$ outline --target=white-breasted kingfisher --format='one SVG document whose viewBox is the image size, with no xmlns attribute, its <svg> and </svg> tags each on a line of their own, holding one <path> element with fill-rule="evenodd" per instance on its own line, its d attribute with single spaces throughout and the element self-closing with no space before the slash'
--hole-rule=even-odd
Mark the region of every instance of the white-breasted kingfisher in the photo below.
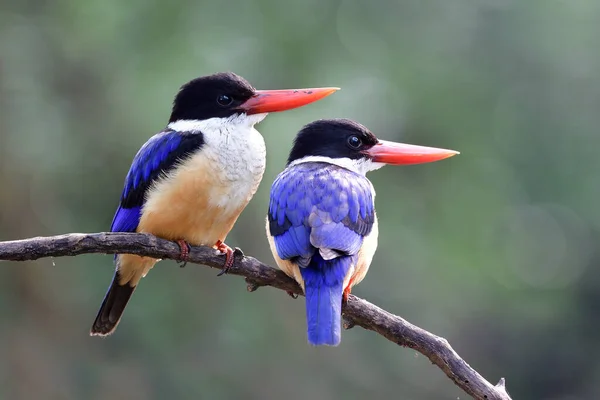
<svg viewBox="0 0 600 400">
<path fill-rule="evenodd" d="M 222 272 L 226 272 L 233 262 L 233 250 L 223 242 L 240 214 L 257 190 L 265 169 L 266 153 L 264 140 L 254 126 L 265 118 L 267 113 L 287 110 L 303 106 L 323 98 L 334 92 L 338 88 L 295 89 L 289 90 L 255 90 L 244 78 L 232 73 L 219 73 L 194 79 L 181 87 L 173 102 L 172 112 L 167 127 L 149 139 L 136 154 L 126 177 L 120 202 L 111 226 L 112 232 L 140 232 L 149 233 L 168 240 L 177 241 L 181 249 L 181 260 L 185 262 L 189 253 L 189 245 L 212 245 L 227 256 Z M 115 256 L 116 272 L 91 329 L 90 335 L 106 336 L 114 332 L 128 302 L 139 282 L 159 260 L 135 255 L 122 254 Z"/>
<path fill-rule="evenodd" d="M 341 338 L 341 303 L 347 300 L 353 286 L 362 281 L 368 271 L 377 246 L 378 222 L 374 204 L 375 190 L 365 174 L 388 164 L 401 165 L 433 162 L 459 154 L 456 151 L 390 142 L 378 139 L 364 126 L 348 119 L 317 120 L 303 127 L 297 134 L 284 171 L 278 175 L 272 186 L 266 228 L 271 250 L 278 266 L 288 275 L 298 282 L 305 294 L 308 342 L 313 345 L 338 346 Z"/>
</svg>

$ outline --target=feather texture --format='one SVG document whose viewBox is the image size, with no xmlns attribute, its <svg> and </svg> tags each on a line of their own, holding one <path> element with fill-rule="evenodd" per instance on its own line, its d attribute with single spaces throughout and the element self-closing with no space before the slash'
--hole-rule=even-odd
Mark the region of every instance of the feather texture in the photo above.
<svg viewBox="0 0 600 400">
<path fill-rule="evenodd" d="M 289 274 L 299 281 L 305 292 L 308 340 L 313 345 L 337 345 L 340 341 L 342 293 L 359 263 L 364 240 L 371 234 L 375 223 L 374 192 L 372 185 L 365 176 L 336 165 L 324 162 L 307 162 L 290 166 L 277 177 L 272 187 L 267 222 L 271 245 L 280 266 Z"/>
<path fill-rule="evenodd" d="M 176 167 L 178 163 L 188 157 L 203 145 L 203 134 L 182 133 L 171 130 L 166 130 L 155 135 L 146 142 L 135 156 L 129 171 L 126 177 L 120 203 L 114 216 L 111 226 L 111 232 L 137 232 L 146 196 L 149 190 L 159 178 Z M 108 335 L 112 333 L 118 324 L 137 283 L 138 275 L 134 271 L 139 270 L 143 275 L 156 261 L 146 258 L 129 255 L 115 255 L 116 272 L 91 329 L 91 335 Z"/>
<path fill-rule="evenodd" d="M 121 198 L 121 207 L 130 208 L 142 206 L 144 202 L 146 191 L 161 174 L 166 174 L 176 166 L 178 162 L 200 149 L 204 143 L 203 135 L 199 133 L 181 132 L 170 130 L 165 130 L 153 136 L 143 145 L 135 156 L 129 171 L 126 177 L 123 192 Z"/>
<path fill-rule="evenodd" d="M 361 247 L 363 238 L 371 232 L 375 216 L 373 187 L 367 178 L 339 166 L 320 162 L 310 162 L 296 165 L 283 171 L 272 185 L 268 217 L 270 234 L 274 237 L 278 255 L 283 259 L 292 259 L 296 257 L 311 257 L 317 249 L 331 249 L 343 254 L 356 254 Z"/>
<path fill-rule="evenodd" d="M 306 301 L 307 334 L 309 343 L 313 345 L 320 345 L 337 346 L 341 339 L 341 311 L 343 288 L 345 277 L 350 269 L 356 262 L 356 256 L 345 256 L 326 261 L 318 253 L 313 256 L 309 265 L 305 268 L 301 268 L 300 271 L 304 280 Z"/>
</svg>

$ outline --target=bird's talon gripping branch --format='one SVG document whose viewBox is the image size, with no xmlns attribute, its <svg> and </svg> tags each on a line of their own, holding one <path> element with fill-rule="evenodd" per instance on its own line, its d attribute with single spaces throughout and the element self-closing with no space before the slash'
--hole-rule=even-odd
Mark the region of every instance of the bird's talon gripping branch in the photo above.
<svg viewBox="0 0 600 400">
<path fill-rule="evenodd" d="M 220 275 L 226 274 L 233 264 L 234 260 L 234 253 L 233 249 L 224 243 L 220 240 L 218 240 L 215 245 L 216 249 L 222 253 L 226 255 L 226 260 L 223 267 L 221 271 L 217 276 L 222 276 Z"/>
<path fill-rule="evenodd" d="M 348 298 L 350 294 L 350 290 L 348 288 L 343 291 L 343 296 L 342 300 L 343 304 L 346 304 L 348 302 Z"/>
<path fill-rule="evenodd" d="M 189 254 L 191 250 L 191 247 L 185 240 L 181 239 L 176 242 L 180 248 L 180 258 L 178 262 L 178 263 L 182 263 L 179 268 L 184 268 L 187 264 L 189 258 Z"/>
<path fill-rule="evenodd" d="M 349 282 L 347 287 L 345 288 L 343 292 L 342 299 L 343 304 L 347 304 L 348 300 L 348 298 L 351 292 L 351 288 L 353 283 L 354 278 L 351 278 Z"/>
</svg>

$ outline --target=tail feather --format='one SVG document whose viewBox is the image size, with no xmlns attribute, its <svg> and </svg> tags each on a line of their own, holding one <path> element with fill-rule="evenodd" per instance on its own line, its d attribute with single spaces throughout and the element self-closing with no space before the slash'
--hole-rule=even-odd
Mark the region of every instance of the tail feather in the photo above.
<svg viewBox="0 0 600 400">
<path fill-rule="evenodd" d="M 322 259 L 317 252 L 313 257 L 309 266 L 300 269 L 304 281 L 306 301 L 307 333 L 309 343 L 316 346 L 322 345 L 337 346 L 341 339 L 341 310 L 344 279 L 352 264 L 354 257 L 346 256 L 326 261 Z"/>
<path fill-rule="evenodd" d="M 95 336 L 106 336 L 112 334 L 118 325 L 127 304 L 135 289 L 127 283 L 124 285 L 119 285 L 119 275 L 117 271 L 106 294 L 90 331 L 90 335 Z"/>
</svg>

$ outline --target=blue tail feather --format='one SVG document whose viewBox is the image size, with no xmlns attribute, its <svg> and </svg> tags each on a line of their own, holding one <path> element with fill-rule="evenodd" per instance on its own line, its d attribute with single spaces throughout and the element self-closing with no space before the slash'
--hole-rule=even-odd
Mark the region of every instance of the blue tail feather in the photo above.
<svg viewBox="0 0 600 400">
<path fill-rule="evenodd" d="M 308 342 L 314 346 L 323 345 L 336 346 L 340 343 L 341 335 L 341 310 L 344 279 L 353 262 L 353 256 L 345 256 L 327 261 L 323 260 L 318 252 L 313 256 L 309 265 L 305 268 L 300 268 L 305 287 Z"/>
</svg>

